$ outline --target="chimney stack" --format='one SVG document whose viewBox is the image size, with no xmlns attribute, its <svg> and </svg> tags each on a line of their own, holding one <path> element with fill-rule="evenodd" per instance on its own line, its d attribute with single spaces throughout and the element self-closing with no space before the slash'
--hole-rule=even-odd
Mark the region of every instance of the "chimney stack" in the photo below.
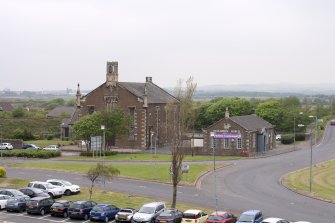
<svg viewBox="0 0 335 223">
<path fill-rule="evenodd" d="M 150 76 L 146 77 L 146 82 L 148 82 L 152 83 L 152 77 L 148 77 Z"/>
<path fill-rule="evenodd" d="M 225 116 L 225 118 L 229 118 L 230 116 L 229 112 L 228 107 L 226 107 Z"/>
</svg>

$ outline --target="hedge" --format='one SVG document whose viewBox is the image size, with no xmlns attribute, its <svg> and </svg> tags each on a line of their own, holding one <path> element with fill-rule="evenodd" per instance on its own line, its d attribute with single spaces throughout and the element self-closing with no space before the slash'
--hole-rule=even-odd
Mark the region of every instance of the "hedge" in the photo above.
<svg viewBox="0 0 335 223">
<path fill-rule="evenodd" d="M 112 156 L 118 154 L 118 152 L 114 151 L 106 151 L 104 152 L 101 153 L 102 157 L 103 155 L 108 156 Z M 80 156 L 93 156 L 93 153 L 91 151 L 89 152 L 84 151 L 80 153 Z M 95 156 L 99 156 L 100 155 L 99 151 L 98 151 L 94 153 Z"/>
<path fill-rule="evenodd" d="M 0 178 L 3 177 L 7 176 L 6 175 L 6 169 L 4 167 L 0 166 Z"/>
<path fill-rule="evenodd" d="M 17 157 L 36 158 L 42 158 L 46 159 L 49 158 L 57 157 L 61 155 L 61 152 L 59 151 L 54 151 L 36 150 L 38 151 L 30 150 L 13 150 L 9 151 L 0 151 L 2 157 Z"/>
<path fill-rule="evenodd" d="M 281 143 L 284 144 L 290 144 L 294 142 L 294 138 L 293 134 L 285 134 L 287 135 L 282 135 L 281 139 Z"/>
<path fill-rule="evenodd" d="M 295 136 L 295 140 L 298 141 L 305 141 L 306 137 L 305 133 L 296 133 Z"/>
</svg>

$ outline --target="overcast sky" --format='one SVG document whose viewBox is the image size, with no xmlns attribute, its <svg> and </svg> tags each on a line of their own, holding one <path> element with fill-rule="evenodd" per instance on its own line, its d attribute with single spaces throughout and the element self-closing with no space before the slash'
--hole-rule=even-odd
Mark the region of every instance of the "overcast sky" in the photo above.
<svg viewBox="0 0 335 223">
<path fill-rule="evenodd" d="M 83 89 L 93 89 L 105 81 L 106 61 L 119 61 L 119 81 L 144 82 L 146 76 L 152 76 L 154 82 L 163 87 L 174 87 L 179 79 L 184 79 L 193 75 L 198 85 L 224 84 L 281 83 L 335 83 L 335 1 L 331 0 L 229 0 L 211 0 L 205 1 L 187 0 L 130 0 L 0 0 L 0 90 L 7 88 L 14 90 L 58 90 L 68 88 L 76 89 L 78 81 Z"/>
</svg>

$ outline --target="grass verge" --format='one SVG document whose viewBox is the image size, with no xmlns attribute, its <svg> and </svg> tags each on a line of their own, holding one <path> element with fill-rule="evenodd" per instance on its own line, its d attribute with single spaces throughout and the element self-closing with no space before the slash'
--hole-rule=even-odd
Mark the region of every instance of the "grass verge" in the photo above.
<svg viewBox="0 0 335 223">
<path fill-rule="evenodd" d="M 169 173 L 170 164 L 163 164 L 155 165 L 151 163 L 146 164 L 105 164 L 110 165 L 120 170 L 120 177 L 126 177 L 135 179 L 152 180 L 167 183 L 171 182 L 171 177 Z M 70 172 L 85 173 L 91 168 L 97 164 L 91 163 L 77 163 L 43 162 L 33 162 L 31 163 L 17 163 L 13 165 L 13 167 L 24 168 L 31 168 L 53 170 L 63 171 Z M 194 184 L 199 176 L 211 170 L 214 167 L 210 164 L 190 164 L 190 169 L 188 173 L 184 174 L 182 179 L 181 184 Z M 223 165 L 219 166 L 217 167 L 222 167 Z"/>
<path fill-rule="evenodd" d="M 34 144 L 39 147 L 42 148 L 43 148 L 49 145 L 58 145 L 62 146 L 74 144 L 74 142 L 72 141 L 65 141 L 58 139 L 53 139 L 51 140 L 34 140 L 26 141 L 23 143 L 28 144 Z"/>
<path fill-rule="evenodd" d="M 110 191 L 103 191 L 105 190 L 95 188 L 91 199 L 98 203 L 111 203 L 119 207 L 132 207 L 138 209 L 145 203 L 151 202 L 154 200 L 150 198 L 136 196 L 122 193 L 118 193 Z M 9 178 L 0 178 L 0 188 L 20 188 L 24 187 L 28 184 L 29 180 L 24 180 Z M 64 199 L 72 201 L 79 200 L 87 200 L 89 197 L 88 188 L 82 186 L 81 193 L 74 195 L 68 196 L 64 196 L 60 199 Z M 195 207 L 190 205 L 184 204 L 177 204 L 177 208 L 183 211 L 183 210 L 192 209 L 196 208 L 204 210 L 210 213 L 211 210 L 201 207 Z M 168 204 L 166 205 L 169 206 L 172 204 L 168 201 L 164 201 Z"/>
<path fill-rule="evenodd" d="M 159 154 L 155 155 L 149 154 L 115 154 L 117 155 L 110 156 L 106 156 L 105 159 L 107 161 L 124 161 L 122 162 L 129 161 L 145 161 L 170 162 L 171 160 L 171 155 L 167 154 Z M 209 161 L 213 159 L 213 156 L 206 156 L 200 155 L 194 156 L 189 155 L 185 156 L 184 161 Z M 100 159 L 98 158 L 79 156 L 70 156 L 68 157 L 62 157 L 58 159 L 61 160 L 69 160 L 88 161 L 97 161 Z M 215 156 L 216 160 L 219 161 L 232 160 L 245 159 L 245 157 L 235 156 Z"/>
<path fill-rule="evenodd" d="M 305 194 L 330 201 L 335 202 L 335 160 L 334 160 L 321 163 L 313 166 L 312 173 L 312 193 L 309 192 L 309 185 L 310 169 L 306 168 L 295 172 L 290 173 L 283 178 L 283 184 L 291 189 L 299 192 Z"/>
</svg>

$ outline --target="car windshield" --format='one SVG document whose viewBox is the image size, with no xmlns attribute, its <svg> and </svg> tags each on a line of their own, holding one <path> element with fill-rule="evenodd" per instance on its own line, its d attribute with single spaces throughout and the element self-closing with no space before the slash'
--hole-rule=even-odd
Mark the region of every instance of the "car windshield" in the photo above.
<svg viewBox="0 0 335 223">
<path fill-rule="evenodd" d="M 191 213 L 183 213 L 183 218 L 188 219 L 195 219 L 195 214 Z"/>
<path fill-rule="evenodd" d="M 51 206 L 54 207 L 64 207 L 64 204 L 62 203 L 56 202 Z"/>
<path fill-rule="evenodd" d="M 31 205 L 36 206 L 38 202 L 39 201 L 34 200 L 30 200 L 29 202 L 28 200 L 28 205 Z"/>
<path fill-rule="evenodd" d="M 10 192 L 15 196 L 23 196 L 24 195 L 21 191 L 15 190 L 11 191 Z"/>
<path fill-rule="evenodd" d="M 240 222 L 252 222 L 254 219 L 254 215 L 252 215 L 242 214 L 239 219 Z"/>
<path fill-rule="evenodd" d="M 151 214 L 154 213 L 155 209 L 154 207 L 143 207 L 138 211 L 141 213 Z"/>
<path fill-rule="evenodd" d="M 133 212 L 129 209 L 123 209 L 119 212 L 130 213 L 131 213 Z"/>
<path fill-rule="evenodd" d="M 99 212 L 103 212 L 105 208 L 101 206 L 95 206 L 95 208 L 94 206 L 92 210 L 95 211 Z"/>
<path fill-rule="evenodd" d="M 48 189 L 52 189 L 56 187 L 50 184 L 46 184 L 44 186 Z"/>
<path fill-rule="evenodd" d="M 171 212 L 162 212 L 160 215 L 160 217 L 172 217 L 173 216 Z"/>
<path fill-rule="evenodd" d="M 10 198 L 9 200 L 8 198 L 7 204 L 11 204 L 16 203 L 20 201 L 23 202 L 21 201 L 25 201 L 24 198 Z"/>
<path fill-rule="evenodd" d="M 62 181 L 62 183 L 66 186 L 71 186 L 73 184 L 67 181 Z"/>
<path fill-rule="evenodd" d="M 215 221 L 220 221 L 226 219 L 222 216 L 212 215 L 208 217 L 208 220 Z"/>
<path fill-rule="evenodd" d="M 70 208 L 75 208 L 76 209 L 81 208 L 81 204 L 76 203 L 72 203 L 70 206 Z"/>
</svg>

